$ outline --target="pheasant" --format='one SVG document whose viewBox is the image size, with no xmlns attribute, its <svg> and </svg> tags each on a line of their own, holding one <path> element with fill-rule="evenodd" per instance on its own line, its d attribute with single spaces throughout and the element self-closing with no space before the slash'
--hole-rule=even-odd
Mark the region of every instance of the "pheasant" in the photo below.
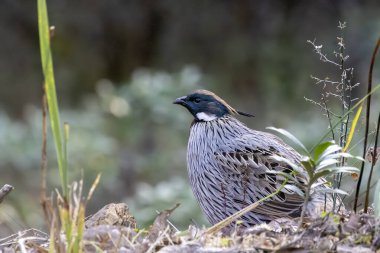
<svg viewBox="0 0 380 253">
<path fill-rule="evenodd" d="M 176 99 L 173 103 L 184 106 L 193 116 L 194 120 L 191 125 L 187 151 L 187 168 L 192 190 L 201 208 L 211 224 L 215 224 L 247 206 L 276 191 L 284 183 L 285 178 L 270 171 L 279 171 L 290 173 L 291 169 L 288 165 L 275 159 L 274 156 L 279 156 L 287 159 L 296 164 L 300 164 L 301 155 L 276 136 L 269 133 L 253 130 L 249 128 L 234 116 L 239 115 L 251 117 L 253 115 L 236 110 L 215 94 L 206 90 L 197 90 L 191 94 Z M 304 198 L 291 187 L 292 182 L 288 182 L 288 185 L 272 198 L 260 204 L 257 208 L 241 217 L 242 225 L 247 226 L 269 222 L 274 219 L 282 217 L 296 217 L 300 216 Z M 325 201 L 325 195 L 316 193 L 311 196 L 306 212 L 307 215 L 319 214 L 323 209 Z M 306 173 L 297 175 L 302 183 Z M 327 204 L 332 201 L 328 197 Z M 321 187 L 328 187 L 321 183 Z"/>
</svg>

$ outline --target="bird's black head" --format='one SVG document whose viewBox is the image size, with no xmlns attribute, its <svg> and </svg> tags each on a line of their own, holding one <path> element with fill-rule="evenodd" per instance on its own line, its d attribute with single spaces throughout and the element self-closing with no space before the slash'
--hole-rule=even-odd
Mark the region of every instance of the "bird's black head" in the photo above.
<svg viewBox="0 0 380 253">
<path fill-rule="evenodd" d="M 173 103 L 181 105 L 188 109 L 197 121 L 210 121 L 224 116 L 230 114 L 238 114 L 246 116 L 253 117 L 252 115 L 238 111 L 237 111 L 229 105 L 222 99 L 215 94 L 209 91 L 205 90 L 198 90 L 193 93 L 176 99 Z"/>
</svg>

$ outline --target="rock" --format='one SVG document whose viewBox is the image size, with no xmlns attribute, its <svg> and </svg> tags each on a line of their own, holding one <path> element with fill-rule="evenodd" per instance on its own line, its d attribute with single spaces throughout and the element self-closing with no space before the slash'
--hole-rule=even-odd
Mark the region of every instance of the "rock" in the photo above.
<svg viewBox="0 0 380 253">
<path fill-rule="evenodd" d="M 130 214 L 128 206 L 124 203 L 112 203 L 105 206 L 87 220 L 86 219 L 85 226 L 87 228 L 89 228 L 101 225 L 107 225 L 124 226 L 134 228 L 136 228 L 136 221 L 134 217 Z"/>
<path fill-rule="evenodd" d="M 338 245 L 337 248 L 337 252 L 340 253 L 353 253 L 351 252 L 360 253 L 371 253 L 374 252 L 370 249 L 372 248 L 361 246 L 354 246 L 342 245 Z"/>
</svg>

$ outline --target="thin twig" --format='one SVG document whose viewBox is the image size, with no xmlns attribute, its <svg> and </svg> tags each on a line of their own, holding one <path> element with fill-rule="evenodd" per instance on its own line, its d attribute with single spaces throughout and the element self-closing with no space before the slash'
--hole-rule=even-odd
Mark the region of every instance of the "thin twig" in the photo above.
<svg viewBox="0 0 380 253">
<path fill-rule="evenodd" d="M 332 64 L 339 67 L 341 65 L 337 63 L 329 59 L 328 59 L 326 54 L 323 54 L 322 49 L 322 45 L 316 45 L 316 40 L 312 41 L 308 40 L 306 41 L 311 44 L 314 48 L 314 51 L 320 56 L 320 60 L 323 62 L 331 63 Z"/>
<path fill-rule="evenodd" d="M 168 219 L 167 218 L 167 223 L 173 228 L 174 228 L 176 232 L 180 232 L 180 230 Z M 155 210 L 157 214 L 161 214 L 160 213 L 157 209 Z"/>
<path fill-rule="evenodd" d="M 367 101 L 366 112 L 365 136 L 363 148 L 363 161 L 365 158 L 367 147 L 368 135 L 369 129 L 370 107 L 371 102 L 372 80 L 373 67 L 374 67 L 376 55 L 380 46 L 380 38 L 379 38 L 374 49 L 371 59 L 368 78 L 368 87 L 367 94 L 369 94 Z M 355 195 L 354 210 L 356 213 L 357 211 L 358 197 L 359 195 L 362 178 L 363 178 L 364 168 L 365 162 L 364 164 L 364 160 L 361 165 L 360 173 Z"/>
<path fill-rule="evenodd" d="M 327 107 L 327 104 L 325 99 L 323 95 L 322 97 L 322 101 L 324 105 L 326 114 L 327 114 L 328 121 L 329 123 L 329 127 L 331 131 L 332 136 L 332 140 L 335 140 L 335 136 L 333 127 L 332 126 L 332 120 L 330 115 L 330 111 Z"/>
<path fill-rule="evenodd" d="M 377 157 L 377 149 L 379 132 L 380 120 L 380 112 L 379 114 L 377 124 L 376 134 L 374 148 L 372 155 L 372 160 L 371 167 L 368 179 L 366 193 L 364 209 L 364 212 L 367 212 L 369 204 L 369 196 L 371 181 L 374 167 L 376 163 Z"/>
<path fill-rule="evenodd" d="M 160 233 L 159 237 L 154 241 L 146 252 L 146 253 L 153 252 L 154 252 L 155 247 L 159 244 L 160 244 L 162 240 L 168 232 L 170 230 L 170 226 L 168 225 L 162 233 Z"/>
<path fill-rule="evenodd" d="M 46 242 L 46 238 L 42 237 L 35 237 L 31 236 L 31 237 L 20 238 L 18 241 L 18 243 L 20 247 L 20 251 L 23 253 L 31 252 L 26 249 L 26 242 L 29 241 L 41 241 Z"/>
</svg>

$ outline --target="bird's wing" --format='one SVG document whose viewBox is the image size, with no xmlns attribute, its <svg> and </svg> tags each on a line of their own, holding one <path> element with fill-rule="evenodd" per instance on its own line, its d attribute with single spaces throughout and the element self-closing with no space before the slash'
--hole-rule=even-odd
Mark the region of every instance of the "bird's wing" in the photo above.
<svg viewBox="0 0 380 253">
<path fill-rule="evenodd" d="M 270 134 L 261 132 L 253 132 L 231 140 L 217 150 L 214 155 L 220 168 L 222 168 L 228 178 L 224 179 L 228 182 L 229 192 L 233 192 L 233 196 L 229 201 L 241 204 L 242 208 L 276 191 L 283 184 L 285 177 L 272 172 L 283 172 L 288 174 L 293 170 L 287 163 L 279 161 L 272 156 L 280 156 L 289 160 L 293 163 L 299 164 L 300 155 L 284 143 L 278 138 Z M 255 209 L 254 212 L 266 216 L 274 218 L 288 214 L 291 216 L 298 215 L 304 200 L 299 191 L 294 186 L 296 182 L 289 181 L 287 185 L 274 197 L 264 203 Z M 297 175 L 297 183 L 304 184 L 304 175 Z"/>
</svg>

